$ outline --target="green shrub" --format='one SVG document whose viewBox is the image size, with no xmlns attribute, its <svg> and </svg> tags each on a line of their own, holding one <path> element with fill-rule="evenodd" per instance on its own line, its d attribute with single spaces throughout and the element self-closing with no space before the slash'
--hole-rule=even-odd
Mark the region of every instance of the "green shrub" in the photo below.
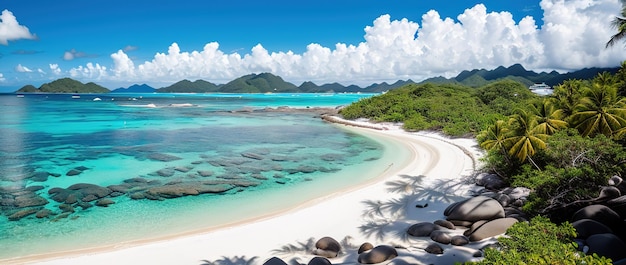
<svg viewBox="0 0 626 265">
<path fill-rule="evenodd" d="M 498 239 L 499 248 L 486 248 L 484 258 L 482 261 L 470 264 L 484 265 L 489 264 L 527 264 L 531 265 L 548 264 L 555 264 L 572 265 L 579 264 L 592 265 L 611 264 L 610 259 L 593 255 L 585 255 L 584 253 L 577 251 L 576 246 L 572 241 L 576 234 L 575 229 L 568 223 L 557 225 L 551 222 L 548 218 L 537 216 L 529 222 L 521 222 L 517 223 L 507 230 L 506 235 Z"/>
</svg>

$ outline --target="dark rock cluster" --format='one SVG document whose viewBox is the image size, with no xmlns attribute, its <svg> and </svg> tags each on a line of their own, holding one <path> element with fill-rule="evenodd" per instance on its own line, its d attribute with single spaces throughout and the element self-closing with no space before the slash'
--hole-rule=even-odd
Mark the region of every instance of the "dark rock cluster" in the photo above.
<svg viewBox="0 0 626 265">
<path fill-rule="evenodd" d="M 357 262 L 361 264 L 376 264 L 392 260 L 399 255 L 395 247 L 388 245 L 383 245 L 373 246 L 370 242 L 366 242 L 361 244 L 357 251 Z M 315 249 L 311 250 L 311 254 L 316 255 L 306 265 L 327 265 L 332 264 L 329 259 L 337 257 L 343 250 L 341 245 L 338 241 L 331 237 L 322 237 L 315 242 Z M 263 263 L 263 265 L 285 265 L 288 263 L 277 257 L 272 257 Z"/>
<path fill-rule="evenodd" d="M 286 185 L 292 182 L 313 180 L 304 175 L 319 172 L 334 172 L 340 170 L 332 164 L 342 164 L 349 154 L 339 152 L 324 154 L 327 162 L 324 166 L 307 164 L 306 158 L 288 154 L 298 153 L 298 147 L 291 150 L 283 150 L 278 154 L 273 154 L 271 149 L 258 148 L 217 156 L 200 155 L 200 159 L 186 164 L 181 162 L 181 157 L 154 151 L 149 148 L 117 147 L 115 151 L 138 158 L 161 162 L 168 165 L 149 174 L 130 178 L 114 185 L 104 186 L 80 182 L 81 176 L 95 169 L 80 165 L 72 168 L 63 174 L 39 171 L 31 171 L 26 168 L 15 169 L 15 174 L 5 173 L 0 179 L 16 184 L 0 187 L 0 213 L 12 221 L 18 221 L 24 218 L 49 218 L 53 220 L 70 217 L 78 218 L 80 212 L 93 206 L 108 207 L 119 201 L 119 197 L 135 200 L 162 200 L 207 194 L 224 194 L 240 192 L 267 183 L 275 185 Z M 47 181 L 51 177 L 73 178 L 79 183 L 66 187 L 45 187 L 34 183 Z"/>
<path fill-rule="evenodd" d="M 621 177 L 615 176 L 609 180 L 608 186 L 602 187 L 597 197 L 590 200 L 582 200 L 562 207 L 568 211 L 577 210 L 572 214 L 568 214 L 572 226 L 576 229 L 577 235 L 576 242 L 579 246 L 579 250 L 589 254 L 593 253 L 610 258 L 616 264 L 626 264 L 626 194 L 626 185 Z"/>
</svg>

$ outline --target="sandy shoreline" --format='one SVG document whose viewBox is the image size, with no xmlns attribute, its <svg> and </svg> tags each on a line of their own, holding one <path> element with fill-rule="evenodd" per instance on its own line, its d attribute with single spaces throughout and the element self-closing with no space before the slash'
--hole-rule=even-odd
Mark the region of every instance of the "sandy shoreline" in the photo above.
<svg viewBox="0 0 626 265">
<path fill-rule="evenodd" d="M 410 157 L 391 166 L 379 177 L 365 184 L 335 193 L 288 210 L 243 223 L 206 231 L 149 242 L 141 242 L 68 253 L 18 262 L 32 264 L 209 264 L 221 261 L 230 264 L 262 264 L 268 259 L 276 255 L 286 261 L 293 260 L 305 265 L 313 256 L 310 252 L 311 243 L 324 236 L 330 236 L 340 241 L 345 239 L 357 248 L 361 243 L 369 242 L 375 245 L 386 244 L 403 247 L 398 258 L 414 264 L 440 264 L 471 259 L 473 252 L 480 244 L 470 245 L 464 248 L 456 248 L 441 255 L 429 254 L 420 249 L 427 242 L 413 238 L 407 238 L 403 232 L 412 224 L 423 221 L 432 221 L 443 218 L 442 213 L 449 203 L 468 196 L 468 191 L 474 186 L 462 184 L 462 179 L 474 173 L 476 159 L 482 155 L 473 139 L 449 139 L 433 133 L 408 133 L 393 125 L 386 125 L 384 130 L 347 126 L 346 129 L 377 139 L 384 139 L 396 142 L 410 151 Z M 333 263 L 351 264 L 356 262 L 355 249 L 345 249 L 339 257 L 329 260 Z M 410 182 L 418 182 L 421 189 L 401 192 L 389 190 Z M 377 204 L 392 205 L 395 201 L 397 212 L 383 210 L 373 213 L 372 206 Z M 416 204 L 427 204 L 427 208 L 415 208 Z M 399 201 L 407 204 L 397 206 Z"/>
</svg>

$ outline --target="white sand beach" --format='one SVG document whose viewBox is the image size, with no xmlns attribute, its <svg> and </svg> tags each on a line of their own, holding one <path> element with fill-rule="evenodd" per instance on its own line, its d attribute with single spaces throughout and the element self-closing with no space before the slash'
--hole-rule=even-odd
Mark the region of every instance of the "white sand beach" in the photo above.
<svg viewBox="0 0 626 265">
<path fill-rule="evenodd" d="M 310 252 L 319 238 L 328 236 L 340 241 L 346 240 L 353 248 L 343 249 L 339 257 L 328 259 L 334 264 L 357 264 L 357 249 L 363 242 L 371 242 L 374 246 L 384 244 L 398 247 L 399 256 L 393 260 L 394 264 L 452 264 L 456 261 L 469 261 L 476 250 L 489 242 L 479 242 L 460 247 L 444 246 L 444 254 L 436 255 L 427 253 L 422 249 L 431 239 L 409 237 L 405 231 L 410 225 L 424 221 L 430 222 L 444 218 L 443 211 L 450 203 L 469 196 L 469 191 L 476 186 L 464 184 L 463 180 L 474 173 L 478 157 L 482 155 L 474 140 L 465 138 L 449 139 L 434 133 L 408 133 L 394 125 L 386 124 L 384 130 L 338 125 L 378 140 L 383 138 L 399 142 L 403 148 L 410 150 L 411 158 L 390 168 L 384 175 L 365 185 L 333 194 L 279 214 L 232 226 L 190 235 L 179 236 L 153 242 L 145 242 L 134 244 L 124 244 L 97 250 L 79 252 L 32 261 L 28 264 L 261 264 L 275 256 L 291 264 L 295 263 L 306 264 L 314 257 Z M 421 209 L 415 205 L 427 206 Z"/>
</svg>

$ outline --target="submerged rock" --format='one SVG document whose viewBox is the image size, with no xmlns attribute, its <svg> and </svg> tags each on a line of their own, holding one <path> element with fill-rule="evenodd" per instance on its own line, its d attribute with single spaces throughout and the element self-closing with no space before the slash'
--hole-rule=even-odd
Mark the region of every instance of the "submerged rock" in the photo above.
<svg viewBox="0 0 626 265">
<path fill-rule="evenodd" d="M 116 203 L 112 200 L 107 198 L 105 198 L 97 201 L 95 205 L 97 206 L 104 207 L 108 207 L 110 205 Z"/>
<path fill-rule="evenodd" d="M 34 193 L 24 195 L 15 197 L 13 202 L 15 207 L 20 208 L 22 208 L 40 206 L 46 205 L 49 202 L 46 199 Z"/>
<path fill-rule="evenodd" d="M 182 159 L 182 158 L 175 156 L 167 154 L 161 153 L 152 153 L 147 156 L 148 159 L 153 160 L 164 162 L 169 162 Z"/>
<path fill-rule="evenodd" d="M 36 213 L 39 210 L 32 208 L 28 209 L 21 210 L 10 215 L 8 218 L 11 221 L 17 221 L 23 218 L 32 214 Z"/>
<path fill-rule="evenodd" d="M 48 209 L 43 209 L 38 211 L 37 210 L 36 217 L 39 218 L 44 218 L 49 217 L 52 213 L 52 211 Z"/>
</svg>

